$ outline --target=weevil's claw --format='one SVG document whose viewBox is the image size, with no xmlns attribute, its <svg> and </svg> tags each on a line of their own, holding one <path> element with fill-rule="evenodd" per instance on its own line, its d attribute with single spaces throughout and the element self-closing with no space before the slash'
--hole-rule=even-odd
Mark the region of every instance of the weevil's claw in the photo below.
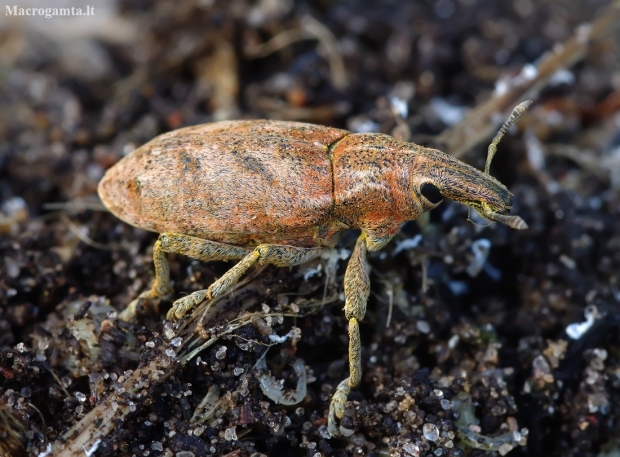
<svg viewBox="0 0 620 457">
<path fill-rule="evenodd" d="M 158 314 L 158 310 L 160 302 L 160 298 L 154 298 L 151 291 L 145 291 L 127 305 L 125 309 L 118 314 L 119 319 L 126 322 L 135 322 L 138 315 L 141 314 L 143 309 L 146 308 L 154 310 L 155 314 Z"/>
<path fill-rule="evenodd" d="M 200 290 L 192 293 L 175 301 L 165 317 L 171 321 L 177 320 L 185 316 L 192 309 L 200 304 L 205 300 L 211 298 L 207 290 Z"/>
<path fill-rule="evenodd" d="M 139 305 L 140 298 L 136 298 L 126 306 L 126 308 L 118 314 L 118 318 L 123 321 L 128 322 L 134 322 L 137 314 L 137 310 Z"/>
<path fill-rule="evenodd" d="M 333 396 L 329 407 L 328 420 L 328 431 L 332 438 L 341 435 L 338 425 L 338 419 L 341 419 L 344 415 L 347 398 L 351 390 L 350 379 L 346 377 L 338 386 Z"/>
</svg>

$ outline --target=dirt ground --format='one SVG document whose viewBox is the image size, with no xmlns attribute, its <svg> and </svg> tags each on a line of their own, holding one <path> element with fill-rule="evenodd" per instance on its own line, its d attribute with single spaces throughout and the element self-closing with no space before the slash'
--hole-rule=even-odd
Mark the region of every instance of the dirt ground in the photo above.
<svg viewBox="0 0 620 457">
<path fill-rule="evenodd" d="M 0 17 L 0 455 L 5 456 L 458 456 L 509 455 L 546 456 L 620 456 L 620 65 L 617 28 L 590 40 L 599 28 L 588 24 L 598 17 L 612 17 L 610 1 L 592 0 L 494 0 L 383 1 L 201 0 L 176 2 L 123 0 L 85 3 L 96 7 L 94 17 Z M 372 287 L 367 314 L 361 325 L 363 380 L 350 394 L 338 438 L 328 438 L 326 414 L 333 391 L 347 375 L 347 322 L 343 313 L 342 279 L 356 232 L 347 233 L 330 255 L 299 267 L 254 269 L 235 291 L 204 312 L 174 325 L 163 320 L 174 299 L 208 286 L 231 266 L 224 262 L 201 263 L 180 255 L 168 255 L 175 292 L 156 313 L 143 310 L 133 324 L 120 321 L 118 313 L 152 283 L 152 247 L 158 235 L 126 225 L 103 209 L 95 190 L 106 168 L 158 134 L 184 126 L 229 119 L 273 118 L 317 123 L 351 130 L 380 132 L 444 150 L 481 169 L 491 137 L 516 102 L 502 107 L 484 127 L 464 127 L 464 114 L 537 77 L 545 53 L 570 49 L 570 43 L 587 45 L 579 56 L 556 65 L 550 78 L 522 94 L 535 103 L 500 144 L 491 172 L 514 193 L 514 210 L 530 227 L 522 232 L 488 222 L 449 200 L 417 222 L 408 223 L 386 249 L 369 255 Z"/>
</svg>

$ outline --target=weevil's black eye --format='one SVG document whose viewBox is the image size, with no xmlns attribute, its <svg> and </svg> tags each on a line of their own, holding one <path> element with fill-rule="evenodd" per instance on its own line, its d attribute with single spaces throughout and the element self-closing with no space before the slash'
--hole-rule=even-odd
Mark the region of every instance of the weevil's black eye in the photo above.
<svg viewBox="0 0 620 457">
<path fill-rule="evenodd" d="M 429 201 L 433 204 L 439 203 L 443 198 L 438 188 L 430 183 L 424 183 L 421 187 L 421 194 Z"/>
</svg>

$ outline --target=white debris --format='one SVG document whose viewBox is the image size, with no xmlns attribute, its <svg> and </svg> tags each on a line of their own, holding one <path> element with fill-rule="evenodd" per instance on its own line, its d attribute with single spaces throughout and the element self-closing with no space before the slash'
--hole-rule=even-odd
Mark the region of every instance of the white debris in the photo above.
<svg viewBox="0 0 620 457">
<path fill-rule="evenodd" d="M 576 34 L 577 42 L 581 44 L 587 44 L 589 41 L 591 36 L 592 28 L 591 24 L 586 23 L 579 25 L 576 29 Z"/>
<path fill-rule="evenodd" d="M 298 357 L 291 365 L 298 379 L 296 388 L 292 391 L 283 391 L 283 380 L 278 381 L 272 376 L 267 374 L 263 374 L 258 377 L 259 381 L 259 385 L 264 394 L 269 398 L 278 404 L 291 405 L 299 404 L 305 397 L 307 392 L 307 376 L 304 361 Z M 257 364 L 257 367 L 262 370 L 267 371 L 267 367 L 264 358 L 261 358 Z"/>
<path fill-rule="evenodd" d="M 304 273 L 304 281 L 308 281 L 308 279 L 320 274 L 322 270 L 322 265 L 320 264 L 315 268 L 308 268 Z"/>
<path fill-rule="evenodd" d="M 480 239 L 473 242 L 471 246 L 471 249 L 474 255 L 474 258 L 466 268 L 466 272 L 472 277 L 476 277 L 483 269 L 487 260 L 490 251 L 491 245 L 490 240 L 486 239 Z"/>
<path fill-rule="evenodd" d="M 596 307 L 591 305 L 584 310 L 585 322 L 569 324 L 565 330 L 569 338 L 576 340 L 580 339 L 591 327 L 597 318 L 599 317 L 598 310 Z"/>
<path fill-rule="evenodd" d="M 48 443 L 47 448 L 46 446 L 45 450 L 40 453 L 39 453 L 37 457 L 46 457 L 51 454 L 52 450 L 52 446 L 51 443 Z"/>
<path fill-rule="evenodd" d="M 443 98 L 439 97 L 434 97 L 430 103 L 430 107 L 441 121 L 448 126 L 453 126 L 463 119 L 468 110 L 468 107 L 452 105 Z"/>
<path fill-rule="evenodd" d="M 620 189 L 620 147 L 611 150 L 603 157 L 601 167 L 603 169 L 609 170 L 610 175 L 611 187 L 616 190 Z"/>
<path fill-rule="evenodd" d="M 297 329 L 293 328 L 286 334 L 282 336 L 278 336 L 277 334 L 273 333 L 268 336 L 269 340 L 274 343 L 280 344 L 285 342 L 288 338 L 296 338 Z"/>
<path fill-rule="evenodd" d="M 566 69 L 560 69 L 553 75 L 549 81 L 548 86 L 555 86 L 563 84 L 569 85 L 573 85 L 575 81 L 575 77 L 573 73 Z"/>
<path fill-rule="evenodd" d="M 511 85 L 509 81 L 505 78 L 503 77 L 499 77 L 495 84 L 494 95 L 495 96 L 501 96 L 507 93 Z"/>
<path fill-rule="evenodd" d="M 430 333 L 431 329 L 429 323 L 425 321 L 421 320 L 416 323 L 416 327 L 421 333 L 426 334 Z"/>
<path fill-rule="evenodd" d="M 535 65 L 531 64 L 525 64 L 521 71 L 520 77 L 521 76 L 526 80 L 531 80 L 537 77 L 538 75 L 538 70 Z"/>
<path fill-rule="evenodd" d="M 82 448 L 85 454 L 85 457 L 89 457 L 93 455 L 95 453 L 99 446 L 101 442 L 101 439 L 100 439 L 96 441 L 90 449 L 87 449 L 83 446 Z"/>
<path fill-rule="evenodd" d="M 405 453 L 408 456 L 412 456 L 417 457 L 420 455 L 419 451 L 419 447 L 417 446 L 413 443 L 405 443 L 402 448 L 402 449 Z"/>
<path fill-rule="evenodd" d="M 357 116 L 350 119 L 347 124 L 347 129 L 355 133 L 376 133 L 380 131 L 380 125 L 364 116 Z"/>
<path fill-rule="evenodd" d="M 228 441 L 237 441 L 238 437 L 236 433 L 236 427 L 230 427 L 225 430 L 224 435 L 224 439 Z"/>
<path fill-rule="evenodd" d="M 562 254 L 559 258 L 560 262 L 566 267 L 570 269 L 575 269 L 577 265 L 575 260 L 568 256 L 564 254 Z"/>
<path fill-rule="evenodd" d="M 536 135 L 533 129 L 527 129 L 524 135 L 527 154 L 528 160 L 530 164 L 535 170 L 540 171 L 544 170 L 546 166 L 545 157 L 543 147 L 540 141 Z"/>
<path fill-rule="evenodd" d="M 423 238 L 421 234 L 416 234 L 413 238 L 409 238 L 398 242 L 396 246 L 392 252 L 392 256 L 395 256 L 402 251 L 411 249 L 415 248 L 419 246 Z"/>
<path fill-rule="evenodd" d="M 408 106 L 406 101 L 398 97 L 392 97 L 390 101 L 391 101 L 391 105 L 392 111 L 396 115 L 403 119 L 406 119 L 408 112 Z"/>
<path fill-rule="evenodd" d="M 459 281 L 453 280 L 448 282 L 448 286 L 450 290 L 453 294 L 455 296 L 459 296 L 465 294 L 469 292 L 469 287 L 466 281 Z"/>
</svg>

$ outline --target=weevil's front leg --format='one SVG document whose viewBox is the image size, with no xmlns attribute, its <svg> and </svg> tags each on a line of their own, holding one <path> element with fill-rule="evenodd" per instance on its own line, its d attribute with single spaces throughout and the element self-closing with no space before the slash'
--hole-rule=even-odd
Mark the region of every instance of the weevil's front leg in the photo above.
<svg viewBox="0 0 620 457">
<path fill-rule="evenodd" d="M 344 280 L 345 300 L 345 315 L 349 322 L 349 364 L 350 376 L 339 384 L 331 400 L 328 418 L 328 431 L 333 437 L 340 434 L 337 425 L 337 419 L 343 418 L 346 401 L 351 389 L 360 383 L 362 374 L 361 361 L 361 345 L 359 329 L 359 322 L 365 316 L 367 300 L 370 292 L 370 283 L 366 258 L 367 246 L 366 234 L 362 234 L 358 239 L 347 267 Z"/>
<path fill-rule="evenodd" d="M 258 246 L 251 252 L 241 259 L 241 261 L 228 271 L 220 278 L 211 285 L 208 289 L 195 292 L 176 301 L 166 317 L 171 320 L 180 318 L 187 314 L 187 312 L 206 298 L 215 298 L 222 294 L 225 290 L 236 283 L 240 278 L 251 266 L 257 262 L 261 264 L 273 264 L 277 266 L 288 267 L 298 265 L 317 257 L 322 253 L 323 248 L 301 248 L 285 245 L 275 245 L 266 244 Z"/>
<path fill-rule="evenodd" d="M 240 260 L 252 251 L 250 249 L 207 240 L 187 235 L 171 233 L 161 233 L 153 248 L 153 256 L 155 271 L 155 278 L 151 289 L 142 293 L 137 299 L 133 301 L 120 313 L 119 318 L 126 321 L 132 320 L 136 315 L 138 303 L 142 299 L 152 305 L 160 298 L 173 292 L 170 282 L 169 266 L 164 253 L 179 253 L 201 261 L 230 260 Z"/>
</svg>

